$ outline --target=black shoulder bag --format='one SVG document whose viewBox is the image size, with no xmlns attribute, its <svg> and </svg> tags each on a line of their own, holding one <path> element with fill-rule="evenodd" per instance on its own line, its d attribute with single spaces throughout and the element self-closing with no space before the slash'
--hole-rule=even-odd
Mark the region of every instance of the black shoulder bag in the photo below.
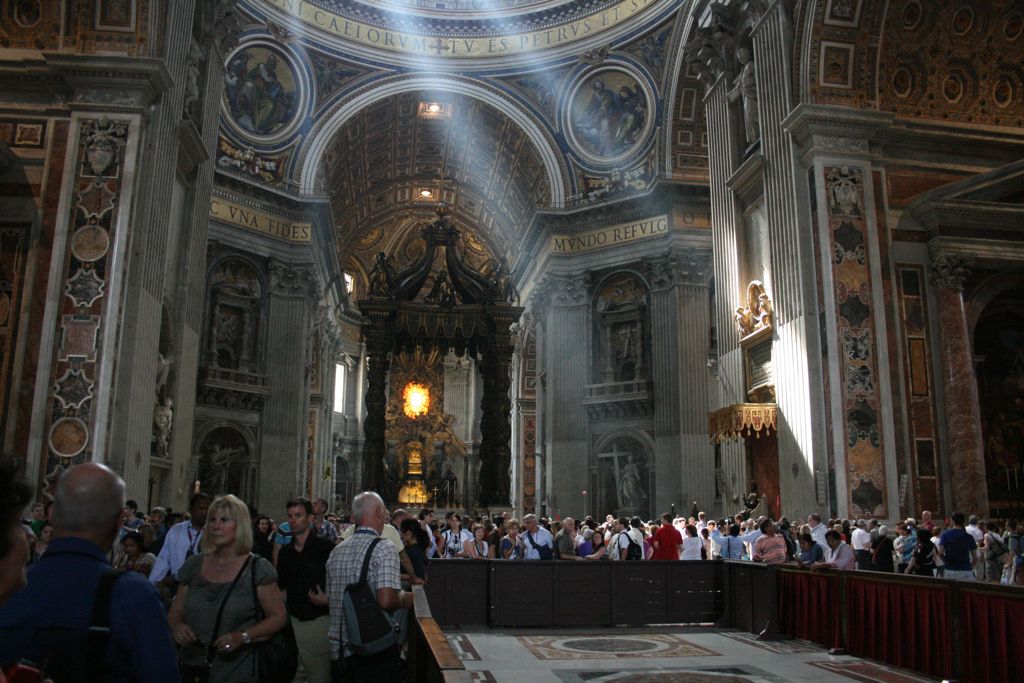
<svg viewBox="0 0 1024 683">
<path fill-rule="evenodd" d="M 533 538 L 531 532 L 527 532 L 526 536 L 530 543 L 537 552 L 540 560 L 553 560 L 553 549 L 547 545 L 538 545 Z"/>
<path fill-rule="evenodd" d="M 258 678 L 261 683 L 275 683 L 294 680 L 298 666 L 298 651 L 294 633 L 290 619 L 286 619 L 285 626 L 269 639 L 258 643 L 253 643 L 258 671 Z M 259 558 L 253 555 L 253 569 L 251 573 L 251 583 L 256 623 L 261 622 L 266 616 L 259 601 L 255 577 L 255 563 Z"/>
</svg>

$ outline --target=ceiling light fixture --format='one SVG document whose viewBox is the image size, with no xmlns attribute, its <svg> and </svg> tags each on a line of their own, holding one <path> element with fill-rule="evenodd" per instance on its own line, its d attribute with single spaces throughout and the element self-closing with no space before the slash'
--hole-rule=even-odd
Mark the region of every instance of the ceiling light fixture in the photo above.
<svg viewBox="0 0 1024 683">
<path fill-rule="evenodd" d="M 432 119 L 447 118 L 450 114 L 449 109 L 444 103 L 436 102 L 421 101 L 418 106 L 418 115 L 422 118 Z"/>
<path fill-rule="evenodd" d="M 427 189 L 423 188 L 425 189 L 420 189 L 418 193 L 421 198 L 429 199 L 433 196 L 433 192 L 431 189 Z"/>
</svg>

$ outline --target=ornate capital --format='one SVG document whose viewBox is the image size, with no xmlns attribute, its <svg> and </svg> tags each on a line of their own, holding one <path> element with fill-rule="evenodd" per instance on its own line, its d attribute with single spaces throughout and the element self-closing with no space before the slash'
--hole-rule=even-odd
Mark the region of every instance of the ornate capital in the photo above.
<svg viewBox="0 0 1024 683">
<path fill-rule="evenodd" d="M 723 75 L 731 77 L 735 70 L 735 39 L 736 25 L 731 7 L 716 3 L 710 6 L 711 11 L 704 24 L 695 30 L 693 39 L 684 46 L 685 62 L 694 66 L 698 72 L 700 79 L 708 89 Z"/>
<path fill-rule="evenodd" d="M 278 295 L 296 297 L 316 297 L 319 290 L 319 285 L 310 266 L 294 266 L 283 262 L 271 260 L 268 266 L 271 285 L 271 292 Z"/>
<path fill-rule="evenodd" d="M 969 277 L 971 262 L 969 258 L 961 255 L 951 254 L 941 254 L 932 259 L 930 266 L 930 274 L 932 282 L 940 289 L 952 289 L 963 290 L 965 280 Z"/>
<path fill-rule="evenodd" d="M 577 306 L 586 304 L 588 300 L 592 276 L 587 271 L 579 274 L 565 275 L 547 274 L 540 282 L 533 295 L 533 307 L 539 314 L 549 305 L 562 307 Z"/>
<path fill-rule="evenodd" d="M 652 291 L 667 290 L 677 285 L 692 286 L 707 286 L 712 265 L 710 253 L 704 252 L 689 251 L 687 252 L 674 252 L 662 257 L 646 258 L 642 260 L 642 267 Z"/>
<path fill-rule="evenodd" d="M 215 43 L 225 57 L 238 43 L 238 36 L 241 30 L 241 18 L 238 11 L 236 0 L 205 0 L 197 4 L 193 26 L 193 34 L 201 44 Z"/>
</svg>

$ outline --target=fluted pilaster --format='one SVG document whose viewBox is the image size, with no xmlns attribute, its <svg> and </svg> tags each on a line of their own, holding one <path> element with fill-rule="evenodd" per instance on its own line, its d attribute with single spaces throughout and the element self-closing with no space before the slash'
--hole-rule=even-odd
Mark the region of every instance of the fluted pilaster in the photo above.
<svg viewBox="0 0 1024 683">
<path fill-rule="evenodd" d="M 545 308 L 544 323 L 538 333 L 538 348 L 543 347 L 543 366 L 546 374 L 545 411 L 547 418 L 545 426 L 548 482 L 551 487 L 548 492 L 549 514 L 569 514 L 582 508 L 580 492 L 587 488 L 587 417 L 582 403 L 584 387 L 589 379 L 590 337 L 589 304 L 590 296 L 590 277 L 588 273 L 568 276 L 547 276 L 542 283 L 543 295 L 548 304 Z"/>
</svg>

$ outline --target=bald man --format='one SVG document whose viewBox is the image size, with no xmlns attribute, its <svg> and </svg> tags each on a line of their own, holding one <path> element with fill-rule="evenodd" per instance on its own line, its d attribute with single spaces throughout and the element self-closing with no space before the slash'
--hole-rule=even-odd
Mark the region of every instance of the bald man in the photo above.
<svg viewBox="0 0 1024 683">
<path fill-rule="evenodd" d="M 54 534 L 46 553 L 29 569 L 27 586 L 0 609 L 0 669 L 25 659 L 43 668 L 56 683 L 83 680 L 168 682 L 180 681 L 176 653 L 162 604 L 154 587 L 140 574 L 132 572 L 113 574 L 107 554 L 119 531 L 125 499 L 125 483 L 106 466 L 88 462 L 71 468 L 58 480 L 53 507 Z M 107 600 L 99 603 L 99 611 L 108 611 L 109 633 L 89 643 L 87 630 L 98 623 L 94 609 L 104 584 L 108 587 Z"/>
</svg>

